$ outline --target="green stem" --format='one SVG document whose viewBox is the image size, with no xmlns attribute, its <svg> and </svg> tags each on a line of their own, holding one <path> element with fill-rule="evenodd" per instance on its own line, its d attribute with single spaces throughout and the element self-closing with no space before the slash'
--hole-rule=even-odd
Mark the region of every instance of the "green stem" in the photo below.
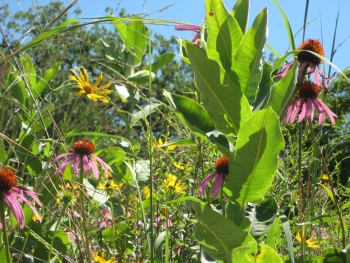
<svg viewBox="0 0 350 263">
<path fill-rule="evenodd" d="M 7 263 L 11 263 L 12 262 L 10 253 L 8 236 L 6 224 L 5 219 L 5 202 L 4 197 L 1 193 L 0 198 L 0 214 L 2 225 L 3 239 L 4 245 L 7 261 Z"/>
<path fill-rule="evenodd" d="M 60 215 L 57 221 L 54 232 L 50 245 L 50 248 L 48 256 L 48 261 L 46 262 L 50 262 L 51 258 L 52 251 L 53 249 L 53 245 L 56 235 L 59 225 L 62 219 L 66 209 L 68 205 L 68 203 L 64 203 L 61 214 Z"/>
<path fill-rule="evenodd" d="M 303 221 L 303 187 L 302 170 L 302 166 L 301 162 L 302 158 L 302 123 L 299 123 L 298 128 L 298 186 L 299 198 L 298 203 L 299 209 L 300 223 L 301 225 Z M 306 247 L 304 235 L 304 227 L 302 224 L 301 228 L 301 251 L 303 262 L 305 262 L 305 251 Z"/>
<path fill-rule="evenodd" d="M 345 230 L 344 223 L 341 210 L 338 203 L 335 191 L 333 186 L 332 177 L 328 168 L 326 160 L 318 143 L 312 126 L 311 120 L 309 120 L 308 123 L 314 144 L 318 151 L 321 158 L 322 162 L 323 165 L 329 178 L 329 183 L 333 197 L 333 200 L 338 214 L 340 227 L 341 227 L 342 241 L 343 248 L 345 248 L 346 242 Z"/>
<path fill-rule="evenodd" d="M 224 180 L 223 179 L 222 183 L 220 191 L 221 191 L 221 204 L 222 214 L 225 218 L 226 212 L 224 199 L 223 188 L 224 184 Z"/>
<path fill-rule="evenodd" d="M 82 158 L 81 159 L 81 163 L 79 179 L 80 185 L 81 186 L 80 191 L 81 191 L 80 194 L 79 198 L 80 200 L 82 210 L 83 228 L 84 233 L 85 237 L 85 246 L 88 262 L 91 262 L 89 246 L 88 231 L 86 225 L 87 221 L 86 220 L 86 216 L 84 206 L 85 201 L 83 189 L 84 183 L 83 184 L 84 176 L 84 171 L 83 167 Z"/>
</svg>

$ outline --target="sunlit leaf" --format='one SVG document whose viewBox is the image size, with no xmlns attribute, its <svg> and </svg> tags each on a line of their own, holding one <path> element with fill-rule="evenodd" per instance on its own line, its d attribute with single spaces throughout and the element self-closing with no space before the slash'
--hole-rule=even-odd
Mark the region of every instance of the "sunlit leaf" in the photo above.
<svg viewBox="0 0 350 263">
<path fill-rule="evenodd" d="M 186 201 L 185 203 L 188 209 L 194 214 L 198 221 L 195 226 L 195 232 L 194 236 L 199 243 L 203 245 L 204 249 L 209 256 L 217 260 L 223 260 L 226 262 L 231 262 L 232 250 L 237 247 L 244 246 L 250 247 L 250 253 L 256 252 L 256 242 L 254 238 L 237 226 L 234 223 L 218 213 L 212 210 L 208 205 L 194 201 Z"/>
<path fill-rule="evenodd" d="M 256 96 L 261 78 L 262 72 L 262 61 L 263 49 L 266 42 L 267 36 L 267 8 L 264 8 L 256 17 L 252 26 L 243 37 L 233 61 L 232 66 L 233 75 L 233 80 L 237 86 L 239 86 L 250 102 L 254 101 Z"/>
<path fill-rule="evenodd" d="M 242 32 L 238 23 L 231 15 L 226 8 L 223 1 L 211 0 L 206 0 L 206 9 L 207 31 L 208 36 L 207 43 L 207 47 L 208 57 L 214 60 L 221 65 L 228 73 L 231 68 L 233 58 L 237 51 L 240 42 L 242 38 Z"/>
<path fill-rule="evenodd" d="M 277 170 L 278 164 L 277 158 L 279 151 L 283 149 L 284 143 L 280 129 L 278 115 L 270 108 L 256 112 L 251 117 L 241 128 L 237 136 L 237 141 L 234 153 L 234 159 L 230 161 L 229 169 L 230 173 L 225 184 L 224 190 L 229 199 L 237 202 L 243 207 L 246 202 L 259 203 L 261 199 L 271 185 L 274 176 Z"/>
<path fill-rule="evenodd" d="M 248 23 L 249 9 L 250 4 L 250 0 L 238 0 L 235 5 L 231 13 L 231 15 L 235 18 L 239 25 L 243 34 L 246 32 L 247 27 Z"/>
<path fill-rule="evenodd" d="M 191 64 L 194 71 L 195 79 L 197 88 L 201 91 L 203 105 L 209 114 L 215 127 L 224 134 L 237 134 L 241 125 L 251 116 L 251 111 L 250 106 L 246 98 L 239 88 L 234 84 L 226 73 L 220 70 L 219 64 L 213 60 L 209 59 L 204 51 L 197 46 L 186 40 L 186 47 Z"/>
</svg>

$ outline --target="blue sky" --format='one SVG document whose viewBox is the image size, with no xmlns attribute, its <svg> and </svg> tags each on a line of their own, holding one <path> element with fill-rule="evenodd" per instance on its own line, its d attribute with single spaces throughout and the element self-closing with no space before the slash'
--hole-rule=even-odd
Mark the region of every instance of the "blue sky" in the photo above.
<svg viewBox="0 0 350 263">
<path fill-rule="evenodd" d="M 204 17 L 204 0 L 98 0 L 79 0 L 78 5 L 82 10 L 82 17 L 87 17 L 106 16 L 105 7 L 111 7 L 117 15 L 121 8 L 125 8 L 128 14 L 143 14 L 153 18 L 163 19 L 175 21 L 183 21 L 195 24 L 200 24 Z M 310 22 L 306 31 L 306 38 L 320 39 L 323 43 L 325 48 L 326 58 L 330 56 L 337 12 L 340 11 L 336 41 L 336 46 L 350 37 L 350 0 L 310 0 L 308 17 L 307 21 Z M 288 47 L 288 37 L 285 30 L 282 18 L 277 8 L 271 0 L 251 0 L 250 19 L 251 24 L 259 11 L 260 11 L 266 6 L 268 8 L 269 22 L 268 20 L 269 33 L 267 42 L 283 55 Z M 294 34 L 296 34 L 303 24 L 305 5 L 306 1 L 302 0 L 279 0 L 280 5 L 286 14 L 290 22 Z M 338 49 L 333 60 L 334 64 L 342 70 L 350 65 L 350 38 Z M 43 5 L 49 3 L 51 0 L 0 0 L 3 3 L 9 4 L 11 12 L 13 13 L 19 10 L 25 10 L 36 5 Z M 174 30 L 174 24 L 166 25 L 155 25 L 151 27 L 152 31 L 159 33 L 167 37 L 173 35 L 188 39 L 192 38 L 191 32 L 180 32 Z M 237 0 L 224 0 L 227 8 L 231 10 Z M 297 46 L 301 43 L 302 39 L 301 31 L 296 37 L 295 42 Z M 61 0 L 66 6 L 73 1 Z"/>
</svg>

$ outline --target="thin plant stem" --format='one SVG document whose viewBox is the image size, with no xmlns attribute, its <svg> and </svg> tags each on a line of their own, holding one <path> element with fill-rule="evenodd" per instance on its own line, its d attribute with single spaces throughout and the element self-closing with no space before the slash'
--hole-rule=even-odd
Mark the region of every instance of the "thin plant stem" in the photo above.
<svg viewBox="0 0 350 263">
<path fill-rule="evenodd" d="M 301 163 L 302 157 L 302 123 L 299 123 L 298 128 L 298 186 L 299 198 L 298 202 L 299 210 L 299 219 L 301 225 L 303 221 L 303 188 L 302 167 Z M 303 262 L 305 262 L 305 247 L 304 228 L 302 224 L 301 229 L 301 251 Z"/>
<path fill-rule="evenodd" d="M 342 214 L 337 198 L 335 191 L 333 186 L 332 177 L 328 168 L 326 160 L 318 143 L 315 134 L 314 130 L 312 126 L 311 120 L 309 120 L 308 123 L 313 142 L 319 153 L 324 168 L 327 174 L 329 179 L 329 183 L 333 197 L 333 199 L 337 212 L 339 220 L 340 228 L 341 228 L 342 244 L 343 248 L 345 248 L 346 242 L 345 230 L 343 218 Z"/>
<path fill-rule="evenodd" d="M 222 183 L 220 191 L 221 191 L 221 204 L 222 214 L 224 218 L 226 216 L 226 212 L 224 198 L 223 191 L 224 181 L 223 179 Z"/>
<path fill-rule="evenodd" d="M 46 262 L 50 262 L 51 258 L 52 251 L 53 249 L 53 245 L 59 225 L 64 215 L 66 209 L 68 205 L 68 202 L 65 202 L 63 206 L 62 211 L 58 219 L 55 227 L 53 236 L 50 244 L 50 248 L 48 256 L 48 261 Z"/>
<path fill-rule="evenodd" d="M 150 176 L 149 180 L 150 194 L 150 204 L 149 208 L 150 212 L 150 232 L 149 234 L 150 236 L 149 240 L 151 241 L 150 244 L 150 259 L 151 263 L 155 262 L 154 261 L 154 242 L 153 215 L 154 211 L 153 202 L 153 159 L 152 154 L 153 140 L 153 136 L 151 128 L 152 126 L 152 109 L 150 106 L 149 121 L 149 147 L 150 169 Z M 148 55 L 149 61 L 152 61 L 152 55 L 153 57 L 152 48 L 152 42 L 149 34 L 148 36 Z M 150 105 L 152 102 L 152 77 L 150 73 L 149 78 L 149 99 Z M 149 71 L 152 72 L 152 63 L 150 63 Z M 151 32 L 149 23 L 148 26 L 148 32 Z"/>
<path fill-rule="evenodd" d="M 79 179 L 81 189 L 79 190 L 81 191 L 80 194 L 79 198 L 80 200 L 82 212 L 83 225 L 83 229 L 85 237 L 85 243 L 86 255 L 89 263 L 90 262 L 91 262 L 89 246 L 88 231 L 86 225 L 87 222 L 86 217 L 84 206 L 85 200 L 83 192 L 84 191 L 83 188 L 84 183 L 83 182 L 84 178 L 84 174 L 83 163 L 81 159 L 81 163 Z"/>
<path fill-rule="evenodd" d="M 5 252 L 6 254 L 7 263 L 11 263 L 12 261 L 10 253 L 8 236 L 6 224 L 5 219 L 5 201 L 3 196 L 1 193 L 0 198 L 0 214 L 2 225 L 3 239 Z"/>
<path fill-rule="evenodd" d="M 306 27 L 307 16 L 308 12 L 309 0 L 306 0 L 305 12 L 304 15 L 303 30 L 303 43 L 305 39 Z"/>
<path fill-rule="evenodd" d="M 169 224 L 168 226 L 169 214 L 166 206 L 165 210 L 166 214 L 166 223 L 165 227 L 166 225 L 165 242 L 165 262 L 168 263 L 169 261 Z M 166 197 L 167 199 L 167 196 Z"/>
</svg>

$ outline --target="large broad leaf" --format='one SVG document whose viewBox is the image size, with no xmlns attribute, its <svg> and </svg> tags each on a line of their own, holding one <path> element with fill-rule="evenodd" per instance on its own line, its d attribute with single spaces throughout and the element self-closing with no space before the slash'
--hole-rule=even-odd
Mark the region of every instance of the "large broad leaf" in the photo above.
<svg viewBox="0 0 350 263">
<path fill-rule="evenodd" d="M 204 249 L 209 256 L 217 260 L 224 260 L 224 262 L 231 262 L 232 254 L 232 250 L 238 247 L 245 246 L 250 247 L 250 253 L 255 253 L 257 248 L 255 239 L 232 222 L 220 214 L 214 211 L 206 204 L 193 201 L 186 201 L 185 203 L 189 210 L 194 213 L 198 221 L 196 224 L 194 237 L 199 243 L 203 245 Z"/>
<path fill-rule="evenodd" d="M 198 135 L 206 136 L 206 133 L 213 131 L 215 128 L 211 120 L 209 115 L 205 109 L 201 105 L 195 101 L 187 97 L 174 94 L 164 91 L 163 93 L 168 101 L 172 104 L 176 111 L 176 114 L 179 118 L 190 130 Z"/>
<path fill-rule="evenodd" d="M 146 33 L 147 29 L 144 24 L 142 20 L 132 20 L 128 25 L 121 21 L 114 24 L 119 33 L 120 36 L 124 43 L 129 54 L 127 60 L 132 66 L 136 66 L 140 64 L 142 58 L 145 52 L 146 44 Z"/>
<path fill-rule="evenodd" d="M 262 78 L 259 84 L 259 90 L 256 99 L 254 103 L 254 111 L 256 111 L 264 108 L 268 102 L 270 98 L 271 94 L 271 87 L 274 83 L 272 77 L 271 79 L 271 74 L 273 70 L 273 66 L 267 63 L 263 63 L 262 74 Z"/>
<path fill-rule="evenodd" d="M 274 263 L 283 263 L 283 261 L 279 256 L 276 251 L 267 245 L 263 244 L 259 244 L 259 251 L 256 255 L 252 254 L 249 250 L 249 247 L 240 247 L 233 250 L 232 255 L 232 262 L 257 263 L 267 263 L 265 262 Z"/>
<path fill-rule="evenodd" d="M 236 201 L 243 207 L 245 207 L 245 203 L 249 201 L 255 203 L 259 203 L 261 198 L 263 197 L 270 186 L 277 170 L 278 164 L 277 158 L 279 151 L 283 149 L 284 143 L 280 129 L 278 116 L 271 108 L 254 113 L 251 117 L 241 128 L 237 136 L 234 159 L 230 162 L 229 169 L 230 173 L 225 184 L 224 190 L 229 199 Z"/>
<path fill-rule="evenodd" d="M 253 102 L 256 96 L 261 78 L 262 72 L 262 61 L 263 49 L 266 42 L 268 29 L 267 28 L 267 8 L 265 8 L 256 17 L 252 26 L 243 37 L 238 49 L 236 55 L 232 64 L 232 69 L 233 73 L 232 77 L 235 83 L 240 87 L 242 91 L 247 97 L 249 101 Z"/>
<path fill-rule="evenodd" d="M 228 72 L 231 70 L 232 60 L 235 55 L 237 51 L 238 47 L 243 35 L 239 25 L 237 21 L 232 17 L 224 5 L 223 1 L 213 0 L 206 0 L 206 9 L 207 31 L 208 36 L 207 43 L 207 47 L 208 57 L 218 62 Z"/>
<path fill-rule="evenodd" d="M 249 12 L 249 8 L 250 2 L 249 0 L 238 0 L 235 5 L 231 13 L 238 23 L 240 27 L 242 32 L 245 33 L 247 28 Z"/>
<path fill-rule="evenodd" d="M 280 116 L 285 106 L 289 100 L 295 90 L 295 88 L 297 80 L 297 64 L 294 64 L 289 71 L 285 77 L 284 77 L 271 88 L 271 95 L 266 107 L 267 107 L 271 106 L 275 112 Z"/>
<path fill-rule="evenodd" d="M 203 105 L 209 114 L 215 127 L 224 134 L 237 134 L 241 125 L 252 115 L 251 110 L 247 99 L 241 91 L 239 87 L 232 82 L 227 73 L 222 70 L 217 62 L 208 58 L 205 52 L 197 46 L 191 42 L 185 41 L 185 47 L 194 72 L 196 84 L 201 93 Z"/>
</svg>

